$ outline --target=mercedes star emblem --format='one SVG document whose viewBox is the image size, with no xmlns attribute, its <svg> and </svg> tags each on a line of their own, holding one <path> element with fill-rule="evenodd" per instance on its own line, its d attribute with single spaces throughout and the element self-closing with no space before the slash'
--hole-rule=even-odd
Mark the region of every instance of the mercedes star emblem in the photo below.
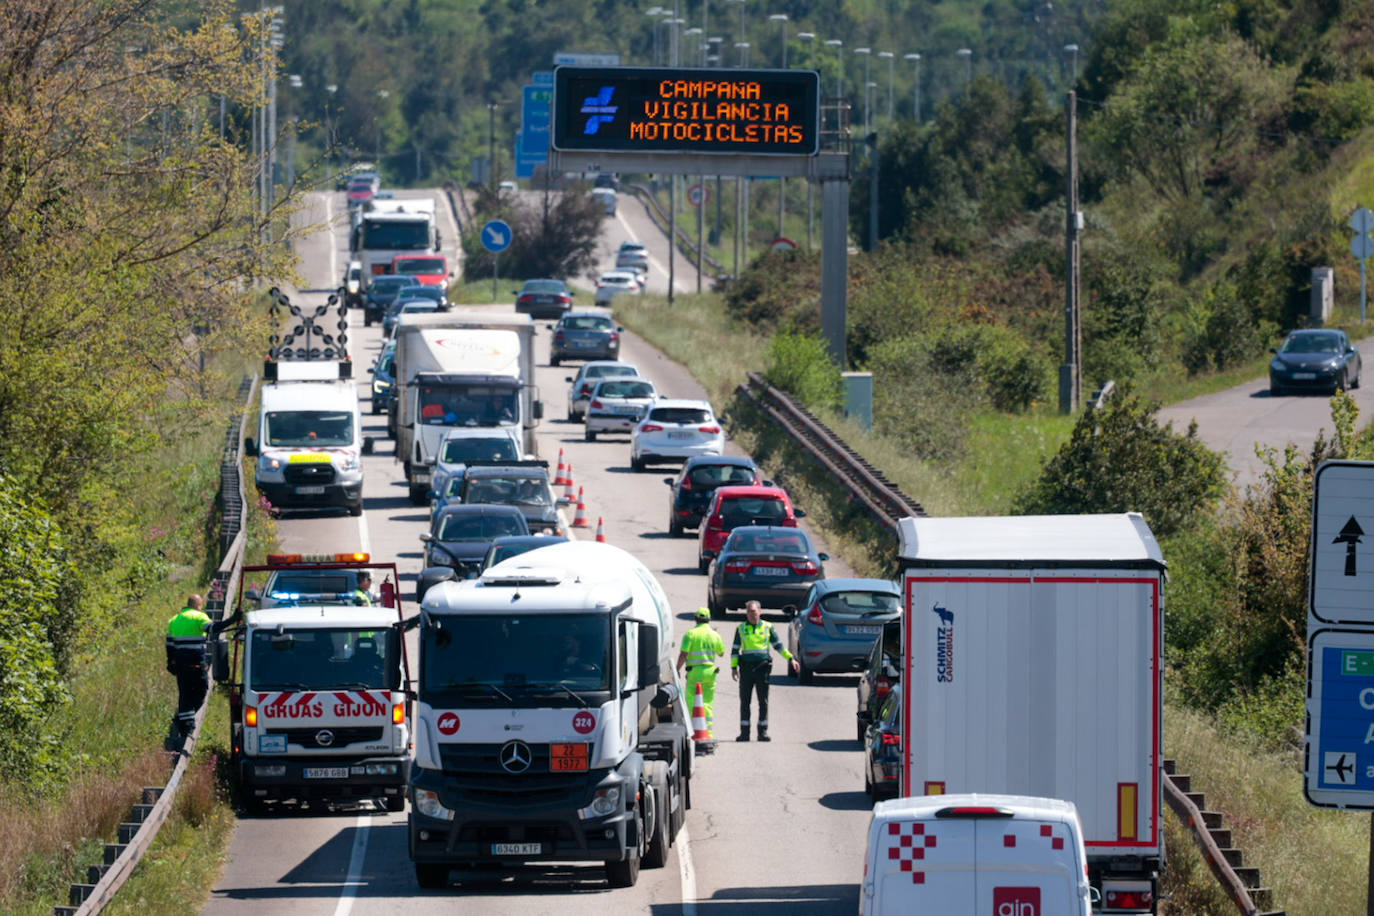
<svg viewBox="0 0 1374 916">
<path fill-rule="evenodd" d="M 328 729 L 322 729 L 314 735 L 317 746 L 328 747 L 334 743 L 335 737 L 333 732 Z"/>
<path fill-rule="evenodd" d="M 506 771 L 513 774 L 523 773 L 529 768 L 532 762 L 532 753 L 529 746 L 525 742 L 517 740 L 512 740 L 503 745 L 499 755 L 499 762 Z"/>
</svg>

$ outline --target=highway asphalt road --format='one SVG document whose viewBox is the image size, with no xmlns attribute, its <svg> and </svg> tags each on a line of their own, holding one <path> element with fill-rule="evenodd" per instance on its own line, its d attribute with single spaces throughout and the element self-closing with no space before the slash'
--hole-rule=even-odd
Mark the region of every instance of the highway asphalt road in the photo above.
<svg viewBox="0 0 1374 916">
<path fill-rule="evenodd" d="M 870 805 L 863 791 L 860 744 L 853 738 L 855 676 L 822 676 L 805 688 L 783 675 L 780 661 L 773 676 L 771 744 L 736 744 L 737 690 L 723 671 L 716 698 L 718 753 L 699 759 L 686 828 L 665 869 L 643 871 L 635 888 L 610 890 L 600 867 L 583 865 L 455 873 L 460 881 L 445 891 L 420 891 L 407 856 L 405 815 L 373 810 L 371 806 L 244 818 L 238 822 L 226 864 L 206 909 L 210 914 L 247 913 L 317 914 L 449 912 L 456 904 L 472 912 L 526 914 L 681 913 L 714 912 L 814 914 L 851 913 L 856 909 L 864 831 Z M 540 325 L 538 381 L 547 412 L 538 435 L 540 455 L 554 464 L 561 448 L 572 462 L 576 483 L 584 488 L 592 523 L 603 517 L 609 541 L 631 551 L 659 577 L 678 612 L 678 635 L 690 628 L 692 611 L 705 603 L 705 578 L 696 572 L 696 539 L 666 536 L 669 468 L 639 475 L 629 471 L 627 438 L 615 437 L 584 443 L 580 426 L 564 422 L 568 369 L 547 366 L 548 333 Z M 395 462 L 381 416 L 370 415 L 366 371 L 381 342 L 377 327 L 364 329 L 354 315 L 351 333 L 367 432 L 377 438 L 377 453 L 366 460 L 365 514 L 357 520 L 341 514 L 289 514 L 278 524 L 282 549 L 313 552 L 362 549 L 399 565 L 405 599 L 423 562 L 419 534 L 426 528 L 426 509 L 409 505 L 400 463 Z M 308 289 L 330 289 L 347 258 L 345 235 L 338 230 L 301 239 L 296 245 Z M 629 334 L 622 354 L 672 397 L 702 397 L 702 391 L 684 370 Z M 341 205 L 342 196 L 312 195 L 303 218 Z M 847 575 L 850 571 L 837 560 L 826 565 L 829 576 Z M 716 624 L 728 646 L 737 621 Z M 306 305 L 323 301 L 322 293 L 301 293 Z"/>
</svg>

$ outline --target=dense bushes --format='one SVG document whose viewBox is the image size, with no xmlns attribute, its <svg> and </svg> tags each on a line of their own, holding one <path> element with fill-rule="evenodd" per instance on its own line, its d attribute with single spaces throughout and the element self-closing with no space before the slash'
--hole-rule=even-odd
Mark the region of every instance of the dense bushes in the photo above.
<svg viewBox="0 0 1374 916">
<path fill-rule="evenodd" d="M 604 208 L 583 189 L 576 188 L 549 195 L 542 202 L 530 204 L 517 199 L 485 193 L 477 201 L 478 224 L 462 237 L 464 256 L 464 277 L 469 280 L 491 277 L 497 264 L 492 253 L 483 246 L 479 226 L 490 219 L 502 218 L 511 226 L 513 235 L 510 247 L 500 253 L 499 270 L 501 276 L 517 278 L 573 278 L 590 273 L 596 264 L 596 250 Z"/>
</svg>

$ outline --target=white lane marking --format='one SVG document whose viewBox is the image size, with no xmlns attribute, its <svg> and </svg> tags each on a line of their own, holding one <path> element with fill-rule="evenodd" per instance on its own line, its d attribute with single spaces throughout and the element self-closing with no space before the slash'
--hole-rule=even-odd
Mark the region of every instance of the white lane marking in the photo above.
<svg viewBox="0 0 1374 916">
<path fill-rule="evenodd" d="M 649 264 L 667 279 L 668 275 L 668 271 L 658 259 L 651 254 L 647 254 Z M 635 232 L 626 221 L 621 213 L 618 210 L 615 215 L 617 220 L 631 238 L 637 240 Z M 685 292 L 684 280 L 678 277 L 676 284 L 676 291 L 681 292 Z M 646 254 L 648 251 L 646 244 Z"/>
<path fill-rule="evenodd" d="M 685 823 L 680 831 L 676 845 L 678 852 L 680 875 L 683 916 L 696 916 L 696 891 L 694 866 L 690 851 L 690 840 L 687 827 Z"/>
<path fill-rule="evenodd" d="M 361 873 L 365 858 L 372 815 L 364 813 L 359 815 L 355 823 L 355 835 L 350 856 L 348 871 L 333 916 L 349 916 L 361 884 Z"/>
<path fill-rule="evenodd" d="M 370 533 L 367 521 L 366 511 L 358 517 L 360 552 L 371 554 L 370 543 Z"/>
<path fill-rule="evenodd" d="M 340 277 L 337 268 L 337 244 L 333 227 L 332 202 L 332 194 L 325 191 L 326 217 L 325 223 L 328 241 L 329 259 L 329 282 L 331 286 L 339 281 Z"/>
</svg>

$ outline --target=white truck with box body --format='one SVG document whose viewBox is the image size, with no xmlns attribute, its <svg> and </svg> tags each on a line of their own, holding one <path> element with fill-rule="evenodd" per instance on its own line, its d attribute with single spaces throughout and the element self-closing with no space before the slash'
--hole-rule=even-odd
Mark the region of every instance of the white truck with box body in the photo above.
<svg viewBox="0 0 1374 916">
<path fill-rule="evenodd" d="M 1162 685 L 1165 563 L 1158 545 L 1141 514 L 909 519 L 900 521 L 900 563 L 906 605 L 901 688 L 904 702 L 902 796 L 979 792 L 1064 799 L 1073 802 L 1082 820 L 1091 883 L 1101 895 L 1102 913 L 1157 912 L 1158 878 L 1165 861 L 1162 817 Z"/>
<path fill-rule="evenodd" d="M 361 456 L 372 452 L 372 439 L 362 435 L 362 424 L 355 385 L 351 377 L 351 362 L 324 361 L 266 362 L 268 379 L 262 386 L 258 436 L 245 438 L 245 455 L 256 458 L 255 481 L 257 489 L 277 508 L 341 507 L 356 517 L 363 511 L 363 471 Z"/>
<path fill-rule="evenodd" d="M 860 916 L 904 916 L 908 914 L 989 914 L 993 916 L 1091 916 L 1092 890 L 1085 876 L 1086 855 L 1076 806 L 1064 800 L 987 794 L 902 797 L 876 804 L 870 821 L 860 901 Z"/>
<path fill-rule="evenodd" d="M 366 554 L 343 554 L 312 558 L 270 554 L 267 566 L 244 566 L 244 575 L 269 574 L 258 608 L 244 610 L 243 624 L 215 643 L 215 679 L 230 686 L 231 751 L 242 800 L 251 811 L 276 802 L 322 802 L 371 798 L 392 812 L 404 809 L 411 743 L 407 689 L 409 669 L 400 625 L 402 614 L 395 564 L 371 563 Z M 358 603 L 358 574 L 366 569 L 382 580 L 378 606 Z M 253 599 L 256 593 L 241 594 L 240 602 Z"/>
<path fill-rule="evenodd" d="M 685 820 L 694 749 L 686 704 L 676 672 L 671 609 L 666 595 L 652 573 L 630 554 L 611 545 L 582 541 L 544 546 L 492 566 L 476 581 L 439 583 L 425 594 L 421 607 L 416 749 L 412 771 L 409 849 L 421 887 L 443 887 L 451 869 L 470 863 L 600 862 L 612 886 L 633 886 L 641 866 L 660 867 Z"/>
<path fill-rule="evenodd" d="M 519 433 L 525 453 L 535 453 L 534 428 L 543 413 L 534 382 L 534 325 L 527 316 L 448 312 L 402 316 L 396 330 L 394 421 L 397 458 L 404 462 L 412 502 L 419 505 L 427 500 L 438 450 L 447 432 L 459 428 L 499 428 Z"/>
<path fill-rule="evenodd" d="M 375 276 L 389 273 L 394 256 L 409 254 L 440 254 L 440 235 L 437 228 L 434 199 L 430 198 L 376 200 L 361 214 L 350 235 L 350 248 L 353 258 L 361 262 L 364 287 Z"/>
</svg>

